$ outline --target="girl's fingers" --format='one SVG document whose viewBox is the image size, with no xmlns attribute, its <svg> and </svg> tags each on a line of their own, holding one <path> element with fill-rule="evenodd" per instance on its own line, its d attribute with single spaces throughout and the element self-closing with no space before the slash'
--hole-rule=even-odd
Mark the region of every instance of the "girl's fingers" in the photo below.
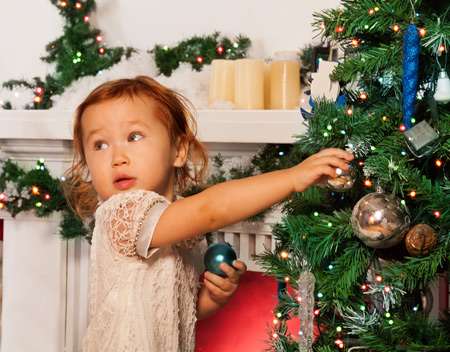
<svg viewBox="0 0 450 352">
<path fill-rule="evenodd" d="M 204 280 L 204 284 L 205 286 L 208 290 L 213 296 L 219 296 L 221 295 L 223 290 L 222 290 L 210 281 L 205 278 Z"/>
<path fill-rule="evenodd" d="M 336 168 L 334 168 L 330 166 L 322 166 L 319 170 L 320 174 L 322 175 L 326 175 L 330 177 L 331 178 L 335 178 L 337 177 Z"/>
<path fill-rule="evenodd" d="M 221 289 L 221 290 L 228 291 L 232 289 L 235 282 L 230 278 L 223 278 L 220 276 L 213 273 L 207 271 L 204 275 L 205 278 L 217 287 Z M 221 270 L 223 270 L 221 266 Z"/>
<path fill-rule="evenodd" d="M 240 276 L 246 272 L 247 271 L 247 267 L 245 263 L 245 262 L 239 260 L 235 260 L 233 263 L 233 267 L 237 270 Z"/>
<path fill-rule="evenodd" d="M 320 157 L 325 156 L 332 156 L 350 161 L 354 159 L 354 158 L 353 154 L 344 150 L 336 148 L 328 148 L 320 151 L 321 152 L 316 153 L 316 156 Z"/>
<path fill-rule="evenodd" d="M 229 280 L 230 281 L 235 284 L 238 284 L 239 282 L 239 276 L 240 276 L 237 270 L 236 270 L 225 262 L 222 262 L 219 267 L 227 276 Z"/>
<path fill-rule="evenodd" d="M 341 171 L 347 171 L 349 170 L 349 164 L 345 161 L 344 160 L 337 157 L 329 156 L 325 157 L 321 157 L 313 161 L 316 166 L 325 165 L 341 169 Z M 337 170 L 336 170 L 337 173 L 341 172 Z"/>
</svg>

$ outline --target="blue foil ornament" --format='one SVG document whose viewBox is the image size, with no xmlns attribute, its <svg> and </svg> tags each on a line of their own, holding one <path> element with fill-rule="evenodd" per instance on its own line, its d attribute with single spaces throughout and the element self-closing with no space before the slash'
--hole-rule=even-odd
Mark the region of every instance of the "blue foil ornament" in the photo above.
<svg viewBox="0 0 450 352">
<path fill-rule="evenodd" d="M 418 30 L 414 24 L 409 24 L 406 30 L 403 39 L 403 76 L 402 80 L 403 88 L 403 123 L 407 130 L 413 126 L 411 120 L 414 115 L 417 92 L 420 48 L 420 38 Z"/>
<path fill-rule="evenodd" d="M 222 277 L 226 277 L 227 276 L 219 267 L 222 262 L 224 262 L 233 267 L 232 262 L 237 259 L 236 253 L 233 249 L 229 244 L 225 242 L 226 243 L 216 243 L 209 246 L 204 256 L 204 263 L 207 271 L 211 272 Z"/>
</svg>

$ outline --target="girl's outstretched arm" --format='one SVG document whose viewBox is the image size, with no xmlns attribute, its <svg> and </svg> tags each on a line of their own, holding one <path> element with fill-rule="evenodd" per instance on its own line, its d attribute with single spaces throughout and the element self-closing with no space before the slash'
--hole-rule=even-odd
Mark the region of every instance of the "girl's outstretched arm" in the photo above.
<svg viewBox="0 0 450 352">
<path fill-rule="evenodd" d="M 225 182 L 211 187 L 197 194 L 174 202 L 164 211 L 156 226 L 151 243 L 151 247 L 159 247 L 172 244 L 210 232 L 245 219 L 256 214 L 288 197 L 292 192 L 301 192 L 310 186 L 320 182 L 329 177 L 337 177 L 337 169 L 348 170 L 348 162 L 353 159 L 353 155 L 340 149 L 331 148 L 323 150 L 306 159 L 301 163 L 291 168 L 267 173 L 242 179 Z"/>
</svg>

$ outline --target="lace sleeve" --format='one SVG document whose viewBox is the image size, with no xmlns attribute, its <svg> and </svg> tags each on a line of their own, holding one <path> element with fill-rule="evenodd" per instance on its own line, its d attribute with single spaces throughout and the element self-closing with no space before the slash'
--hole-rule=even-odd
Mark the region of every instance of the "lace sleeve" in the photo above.
<svg viewBox="0 0 450 352">
<path fill-rule="evenodd" d="M 110 221 L 106 221 L 106 225 L 110 227 L 107 229 L 113 249 L 118 253 L 125 256 L 132 257 L 138 255 L 141 257 L 148 258 L 159 249 L 155 248 L 150 248 L 153 232 L 160 217 L 169 204 L 165 198 L 154 192 L 142 190 L 136 190 L 124 193 L 121 193 L 112 200 L 111 209 L 109 213 Z"/>
</svg>

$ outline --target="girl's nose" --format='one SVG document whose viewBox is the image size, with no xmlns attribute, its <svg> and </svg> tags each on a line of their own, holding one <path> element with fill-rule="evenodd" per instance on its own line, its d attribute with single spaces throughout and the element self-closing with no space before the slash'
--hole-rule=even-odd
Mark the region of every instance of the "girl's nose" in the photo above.
<svg viewBox="0 0 450 352">
<path fill-rule="evenodd" d="M 114 152 L 114 154 L 112 160 L 112 165 L 115 166 L 119 166 L 123 164 L 127 164 L 129 163 L 129 159 L 127 155 L 123 149 L 121 148 L 117 148 Z"/>
</svg>

